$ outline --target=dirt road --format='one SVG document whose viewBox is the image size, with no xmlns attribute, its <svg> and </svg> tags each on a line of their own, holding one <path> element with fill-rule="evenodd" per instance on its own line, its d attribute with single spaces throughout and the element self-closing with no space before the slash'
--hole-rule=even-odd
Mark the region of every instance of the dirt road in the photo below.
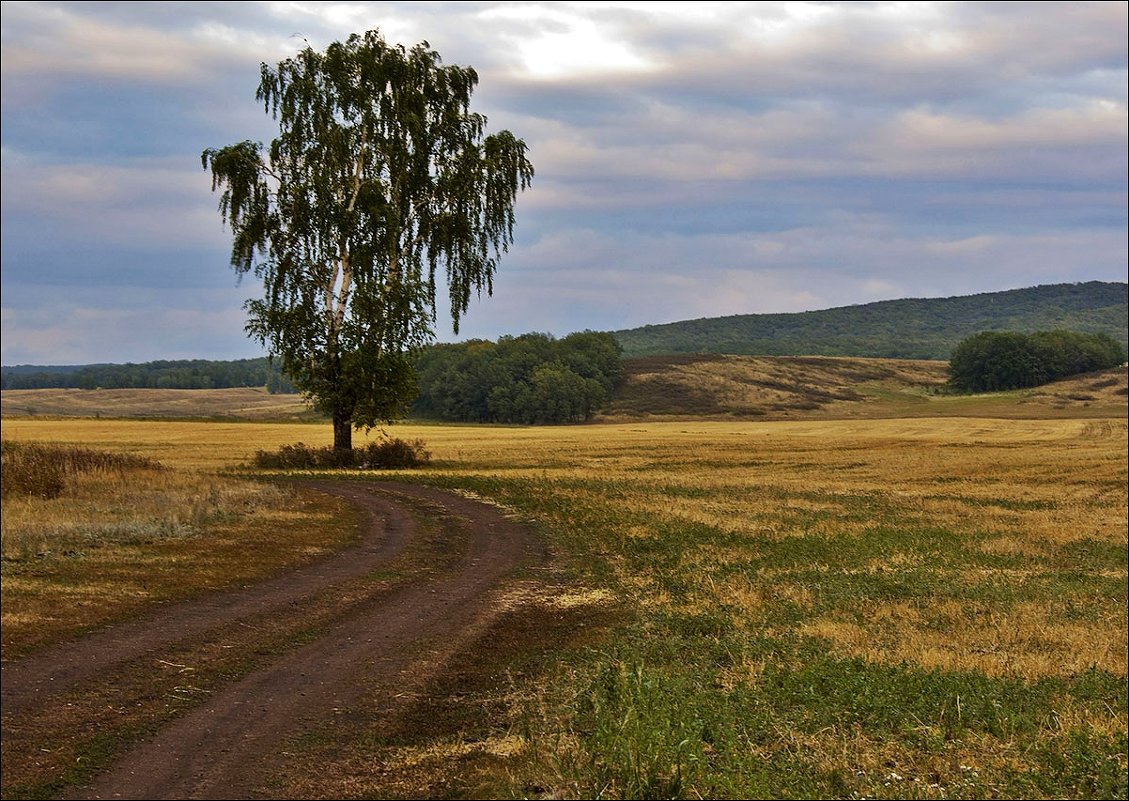
<svg viewBox="0 0 1129 801">
<path fill-rule="evenodd" d="M 2 666 L 3 749 L 16 755 L 43 739 L 43 726 L 105 728 L 120 732 L 98 771 L 77 771 L 57 789 L 70 798 L 255 798 L 287 793 L 279 777 L 296 770 L 287 744 L 309 737 L 331 737 L 335 726 L 347 726 L 363 711 L 367 732 L 397 728 L 400 714 L 422 688 L 485 632 L 499 613 L 498 590 L 521 568 L 543 562 L 545 555 L 532 531 L 488 504 L 437 489 L 394 483 L 318 482 L 308 486 L 349 499 L 364 512 L 362 541 L 345 551 L 264 583 L 165 608 L 147 618 L 116 626 Z M 130 716 L 133 706 L 157 711 Z M 155 695 L 175 699 L 156 706 Z"/>
</svg>

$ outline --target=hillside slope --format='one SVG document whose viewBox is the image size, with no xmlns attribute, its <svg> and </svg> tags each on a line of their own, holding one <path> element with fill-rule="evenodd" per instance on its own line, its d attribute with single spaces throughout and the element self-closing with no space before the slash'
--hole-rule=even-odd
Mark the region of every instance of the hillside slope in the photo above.
<svg viewBox="0 0 1129 801">
<path fill-rule="evenodd" d="M 926 417 L 944 416 L 1032 418 L 1059 417 L 1125 417 L 1129 409 L 1129 382 L 1125 366 L 1027 390 L 979 395 L 949 395 L 943 391 L 948 375 L 948 363 L 928 360 L 897 360 L 844 357 L 763 357 L 702 354 L 625 359 L 624 377 L 612 401 L 596 419 L 601 422 L 683 419 L 767 420 L 776 419 Z M 0 394 L 0 410 L 4 418 L 41 417 L 196 419 L 299 422 L 322 419 L 296 395 L 271 395 L 263 389 L 202 390 L 83 390 L 73 389 L 5 390 Z"/>
<path fill-rule="evenodd" d="M 950 395 L 943 390 L 948 377 L 947 363 L 928 360 L 895 360 L 843 357 L 763 357 L 703 354 L 647 357 L 626 360 L 623 383 L 603 416 L 604 421 L 656 419 L 760 419 L 948 416 L 1023 417 L 1123 417 L 1129 408 L 1129 380 L 1125 366 L 1025 390 L 977 395 Z"/>
<path fill-rule="evenodd" d="M 1024 332 L 1059 329 L 1108 334 L 1129 350 L 1129 285 L 1122 283 L 1091 282 L 1076 284 L 1061 284 L 951 298 L 892 300 L 804 313 L 743 315 L 700 319 L 612 332 L 628 356 L 692 353 L 713 353 L 747 355 L 812 355 L 947 360 L 954 346 L 969 335 L 988 330 L 1011 330 Z"/>
</svg>

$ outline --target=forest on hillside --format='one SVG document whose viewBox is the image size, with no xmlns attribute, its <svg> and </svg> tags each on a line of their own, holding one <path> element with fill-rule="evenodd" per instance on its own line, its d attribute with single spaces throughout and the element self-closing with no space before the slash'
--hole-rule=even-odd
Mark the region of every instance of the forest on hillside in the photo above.
<svg viewBox="0 0 1129 801">
<path fill-rule="evenodd" d="M 739 355 L 808 355 L 947 360 L 960 341 L 981 331 L 1014 331 L 1026 333 L 1057 329 L 1107 335 L 1129 349 L 1129 285 L 1123 283 L 1091 282 L 1050 285 L 1009 291 L 936 299 L 911 299 L 886 301 L 803 313 L 742 315 L 699 319 L 613 332 L 626 357 L 683 353 L 713 353 Z"/>
<path fill-rule="evenodd" d="M 2 390 L 71 388 L 86 389 L 223 389 L 241 387 L 265 387 L 269 392 L 284 394 L 296 391 L 287 377 L 283 375 L 278 365 L 267 358 L 226 361 L 198 360 L 161 360 L 142 363 L 81 365 L 52 367 L 27 365 L 2 368 Z"/>
</svg>

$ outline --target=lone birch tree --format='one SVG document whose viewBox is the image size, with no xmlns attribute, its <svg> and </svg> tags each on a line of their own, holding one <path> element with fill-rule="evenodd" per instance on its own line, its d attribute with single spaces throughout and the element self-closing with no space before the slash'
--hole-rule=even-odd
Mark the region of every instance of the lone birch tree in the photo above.
<svg viewBox="0 0 1129 801">
<path fill-rule="evenodd" d="M 256 98 L 281 129 L 267 150 L 261 143 L 246 141 L 201 153 L 203 168 L 211 171 L 213 191 L 221 191 L 218 210 L 234 236 L 230 262 L 238 274 L 254 273 L 263 283 L 263 297 L 246 301 L 248 333 L 263 344 L 304 394 L 333 419 L 335 449 L 351 448 L 353 428 L 370 427 L 401 417 L 415 392 L 411 352 L 435 337 L 437 272 L 445 279 L 455 333 L 473 295 L 491 294 L 499 259 L 513 241 L 514 205 L 519 192 L 529 187 L 534 174 L 525 143 L 508 131 L 485 135 L 486 118 L 470 110 L 470 98 L 479 78 L 471 67 L 445 66 L 426 41 L 409 49 L 386 43 L 376 30 L 316 52 L 310 46 L 273 68 L 264 63 Z"/>
</svg>

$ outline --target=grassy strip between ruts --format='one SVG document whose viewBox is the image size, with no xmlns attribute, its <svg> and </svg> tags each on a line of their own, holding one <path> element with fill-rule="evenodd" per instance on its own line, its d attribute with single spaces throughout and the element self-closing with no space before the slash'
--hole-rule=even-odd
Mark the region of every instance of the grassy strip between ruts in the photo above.
<svg viewBox="0 0 1129 801">
<path fill-rule="evenodd" d="M 476 493 L 541 522 L 568 568 L 570 581 L 601 602 L 582 605 L 592 622 L 621 620 L 606 638 L 581 638 L 578 647 L 491 683 L 437 689 L 437 698 L 465 695 L 489 713 L 428 737 L 376 742 L 363 731 L 327 764 L 369 779 L 336 789 L 409 796 L 423 788 L 435 794 L 637 797 L 1124 797 L 1126 793 L 1126 425 L 1124 420 L 980 420 L 770 424 L 678 424 L 552 429 L 412 428 L 434 451 L 433 465 L 415 479 Z M 101 429 L 100 438 L 141 439 L 143 432 Z M 571 641 L 565 628 L 547 628 L 561 644 Z M 420 771 L 449 779 L 444 785 L 427 784 Z"/>
</svg>

